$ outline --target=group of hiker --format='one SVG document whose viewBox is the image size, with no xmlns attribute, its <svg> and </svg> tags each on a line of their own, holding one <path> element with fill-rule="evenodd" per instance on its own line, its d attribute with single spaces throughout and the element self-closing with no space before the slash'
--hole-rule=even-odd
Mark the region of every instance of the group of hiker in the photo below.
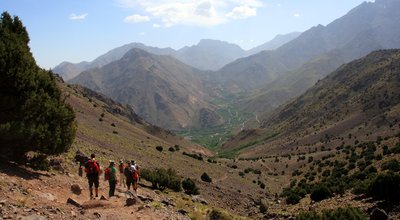
<svg viewBox="0 0 400 220">
<path fill-rule="evenodd" d="M 125 162 L 121 159 L 119 163 L 117 168 L 114 161 L 110 159 L 108 167 L 104 171 L 104 180 L 109 182 L 109 197 L 114 196 L 116 188 L 118 181 L 120 186 L 126 187 L 129 191 L 132 185 L 133 190 L 137 191 L 139 178 L 140 174 L 140 169 L 133 159 Z M 89 185 L 90 195 L 90 199 L 94 199 L 93 185 L 95 189 L 95 197 L 98 197 L 99 178 L 101 171 L 99 162 L 96 159 L 95 154 L 91 154 L 90 158 L 84 164 L 85 170 Z M 83 166 L 80 166 L 80 173 L 82 173 L 81 168 Z M 119 180 L 117 179 L 119 175 Z"/>
</svg>

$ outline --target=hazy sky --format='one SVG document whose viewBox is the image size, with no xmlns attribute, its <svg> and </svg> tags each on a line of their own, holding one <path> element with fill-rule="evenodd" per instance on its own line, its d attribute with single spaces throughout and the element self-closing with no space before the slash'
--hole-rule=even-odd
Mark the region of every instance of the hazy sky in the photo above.
<svg viewBox="0 0 400 220">
<path fill-rule="evenodd" d="M 64 61 L 76 62 L 93 60 L 98 56 L 116 47 L 133 42 L 139 42 L 150 46 L 180 48 L 197 44 L 200 39 L 217 39 L 237 44 L 244 49 L 249 49 L 269 41 L 278 34 L 284 34 L 296 31 L 304 31 L 319 24 L 325 25 L 342 16 L 361 3 L 365 0 L 219 0 L 0 0 L 0 10 L 19 16 L 27 28 L 30 35 L 30 44 L 31 50 L 38 64 L 45 68 L 51 68 Z"/>
</svg>

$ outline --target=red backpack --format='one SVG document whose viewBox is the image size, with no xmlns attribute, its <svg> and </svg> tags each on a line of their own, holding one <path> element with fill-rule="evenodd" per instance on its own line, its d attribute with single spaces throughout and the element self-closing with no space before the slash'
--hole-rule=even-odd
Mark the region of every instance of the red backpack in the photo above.
<svg viewBox="0 0 400 220">
<path fill-rule="evenodd" d="M 111 168 L 107 168 L 106 170 L 105 168 L 104 174 L 104 178 L 105 180 L 109 180 L 111 170 L 109 169 Z"/>
<path fill-rule="evenodd" d="M 85 168 L 86 173 L 89 174 L 99 174 L 100 170 L 99 166 L 97 162 L 97 161 L 90 159 L 92 160 L 88 160 L 87 165 Z"/>
</svg>

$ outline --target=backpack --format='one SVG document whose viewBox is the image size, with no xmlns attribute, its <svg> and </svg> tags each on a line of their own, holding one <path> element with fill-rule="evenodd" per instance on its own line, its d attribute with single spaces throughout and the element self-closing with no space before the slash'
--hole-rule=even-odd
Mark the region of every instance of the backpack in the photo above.
<svg viewBox="0 0 400 220">
<path fill-rule="evenodd" d="M 136 181 L 139 179 L 139 170 L 137 169 L 139 169 L 137 165 L 133 165 L 136 167 L 133 169 L 132 168 L 132 172 L 133 180 Z"/>
<path fill-rule="evenodd" d="M 135 167 L 132 165 L 133 166 L 129 167 L 129 174 L 133 179 L 134 180 L 136 181 L 138 178 L 138 173 Z"/>
<path fill-rule="evenodd" d="M 105 180 L 109 180 L 110 175 L 109 177 L 111 171 L 110 170 L 108 167 L 106 170 L 105 168 L 104 174 L 104 178 Z"/>
<path fill-rule="evenodd" d="M 88 160 L 85 171 L 88 173 L 86 174 L 98 174 L 100 170 L 98 163 L 94 160 Z"/>
</svg>

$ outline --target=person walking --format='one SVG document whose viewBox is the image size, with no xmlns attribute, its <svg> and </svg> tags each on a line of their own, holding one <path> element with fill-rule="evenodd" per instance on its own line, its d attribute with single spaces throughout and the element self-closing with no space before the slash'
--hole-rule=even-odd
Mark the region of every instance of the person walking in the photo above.
<svg viewBox="0 0 400 220">
<path fill-rule="evenodd" d="M 121 186 L 123 185 L 126 189 L 127 184 L 126 186 L 126 178 L 124 172 L 126 166 L 123 160 L 121 159 L 119 164 L 118 169 L 120 177 L 119 185 Z"/>
<path fill-rule="evenodd" d="M 90 193 L 90 199 L 93 199 L 93 184 L 95 188 L 95 197 L 98 197 L 99 179 L 100 170 L 100 166 L 98 162 L 95 157 L 95 155 L 93 152 L 91 155 L 91 159 L 88 160 L 85 164 L 85 170 L 88 181 Z"/>
<path fill-rule="evenodd" d="M 134 179 L 133 180 L 134 167 L 132 165 L 131 161 L 129 161 L 128 160 L 127 165 L 124 170 L 124 174 L 126 178 L 126 181 L 127 189 L 130 190 L 130 186 L 133 185 Z"/>
<path fill-rule="evenodd" d="M 105 178 L 104 179 L 109 181 L 109 197 L 110 197 L 114 196 L 115 192 L 116 185 L 118 180 L 117 179 L 117 170 L 115 167 L 115 162 L 111 160 L 109 162 L 109 167 L 105 170 L 104 175 Z"/>
<path fill-rule="evenodd" d="M 131 163 L 132 163 L 133 171 L 132 175 L 133 177 L 133 182 L 132 186 L 135 191 L 136 192 L 137 192 L 139 177 L 140 173 L 140 169 L 138 165 L 136 164 L 134 160 L 132 160 Z"/>
</svg>

